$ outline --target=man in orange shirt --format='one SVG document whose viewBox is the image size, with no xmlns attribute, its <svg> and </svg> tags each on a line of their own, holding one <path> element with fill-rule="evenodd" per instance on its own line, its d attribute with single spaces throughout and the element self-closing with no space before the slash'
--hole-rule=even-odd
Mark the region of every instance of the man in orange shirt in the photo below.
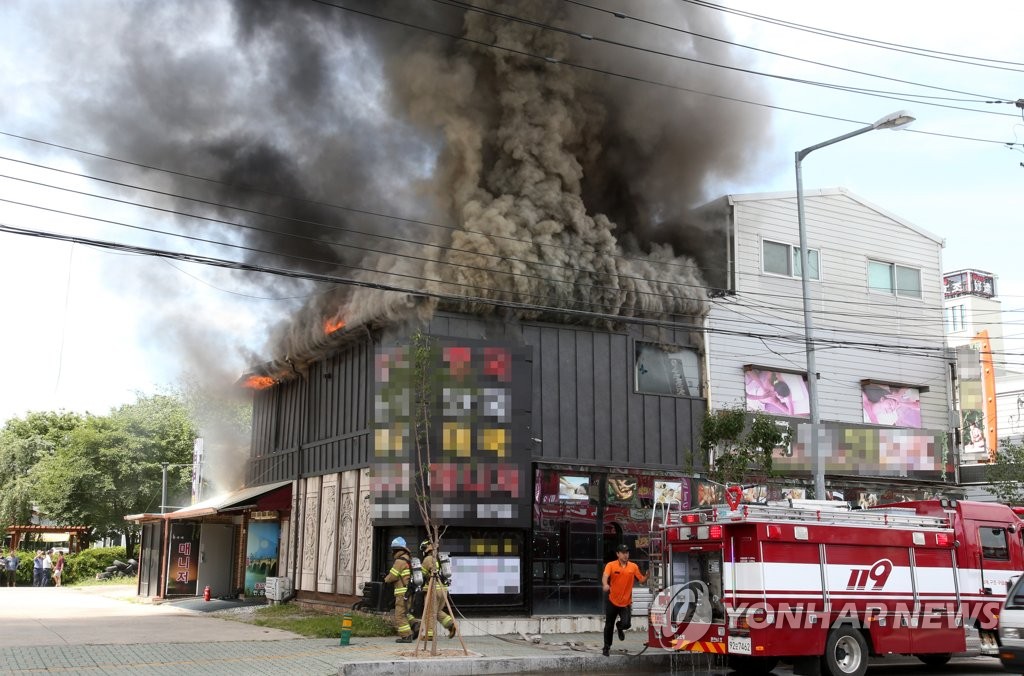
<svg viewBox="0 0 1024 676">
<path fill-rule="evenodd" d="M 608 657 L 612 642 L 613 622 L 620 640 L 625 640 L 625 630 L 631 627 L 631 603 L 634 580 L 644 583 L 648 576 L 642 573 L 635 563 L 629 561 L 629 547 L 625 544 L 620 544 L 616 549 L 617 560 L 609 562 L 605 567 L 602 579 L 603 590 L 607 594 L 605 606 L 606 618 L 604 630 L 604 645 L 601 653 Z"/>
</svg>

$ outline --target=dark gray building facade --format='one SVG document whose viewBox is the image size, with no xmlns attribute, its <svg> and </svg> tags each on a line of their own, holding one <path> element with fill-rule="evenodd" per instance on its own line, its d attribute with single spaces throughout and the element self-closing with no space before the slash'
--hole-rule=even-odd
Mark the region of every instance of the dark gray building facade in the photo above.
<svg viewBox="0 0 1024 676">
<path fill-rule="evenodd" d="M 247 486 L 294 480 L 292 511 L 282 519 L 281 571 L 294 579 L 300 597 L 329 601 L 361 593 L 363 583 L 379 579 L 388 565 L 388 542 L 397 535 L 414 544 L 424 537 L 416 507 L 418 468 L 428 466 L 433 517 L 446 525 L 442 546 L 451 553 L 456 577 L 451 590 L 456 605 L 542 614 L 599 613 L 601 568 L 617 544 L 631 544 L 635 559 L 645 559 L 652 515 L 661 507 L 688 506 L 697 487 L 688 478 L 703 469 L 697 437 L 706 409 L 702 334 L 636 323 L 609 328 L 438 312 L 425 324 L 367 330 L 361 326 L 339 332 L 337 350 L 300 373 L 255 392 L 252 453 L 247 470 Z M 414 375 L 429 372 L 429 447 L 416 441 Z M 415 348 L 429 345 L 429 358 Z"/>
</svg>

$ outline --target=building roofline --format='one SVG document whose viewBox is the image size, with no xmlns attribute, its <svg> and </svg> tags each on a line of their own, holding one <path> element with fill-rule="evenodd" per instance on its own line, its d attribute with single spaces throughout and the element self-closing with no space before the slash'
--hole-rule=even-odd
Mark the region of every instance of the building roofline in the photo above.
<svg viewBox="0 0 1024 676">
<path fill-rule="evenodd" d="M 814 197 L 845 196 L 862 205 L 937 243 L 944 248 L 945 244 L 945 239 L 904 219 L 842 187 L 804 190 L 804 197 Z M 772 199 L 796 199 L 796 190 L 780 192 L 768 193 L 730 194 L 726 196 L 730 205 L 740 202 L 757 201 Z"/>
</svg>

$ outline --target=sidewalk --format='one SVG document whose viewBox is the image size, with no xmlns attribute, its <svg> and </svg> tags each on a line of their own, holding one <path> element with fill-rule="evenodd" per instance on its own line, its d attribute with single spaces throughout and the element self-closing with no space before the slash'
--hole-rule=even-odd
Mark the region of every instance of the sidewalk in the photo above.
<svg viewBox="0 0 1024 676">
<path fill-rule="evenodd" d="M 132 598 L 133 590 L 114 587 L 0 589 L 0 674 L 175 674 L 360 674 L 444 674 L 448 676 L 542 672 L 616 673 L 670 670 L 694 663 L 687 657 L 651 650 L 643 652 L 644 632 L 628 632 L 625 641 L 614 640 L 612 657 L 601 656 L 602 637 L 599 632 L 535 636 L 529 641 L 517 636 L 472 636 L 462 638 L 470 655 L 464 655 L 459 639 L 440 638 L 437 643 L 439 655 L 430 657 L 429 643 L 416 659 L 415 644 L 396 644 L 393 638 L 352 638 L 350 646 L 339 646 L 339 639 L 308 639 L 287 632 L 250 625 L 167 604 L 153 605 Z"/>
<path fill-rule="evenodd" d="M 588 635 L 548 637 L 548 641 L 570 640 L 582 645 L 580 650 L 511 642 L 489 637 L 473 637 L 465 640 L 471 654 L 467 657 L 447 645 L 458 641 L 442 640 L 443 654 L 436 657 L 427 654 L 415 659 L 409 645 L 395 644 L 393 639 L 355 639 L 350 646 L 341 647 L 335 639 L 276 639 L 261 641 L 219 641 L 199 643 L 165 643 L 22 647 L 0 649 L 0 674 L 70 673 L 77 674 L 277 674 L 283 673 L 364 675 L 387 674 L 445 674 L 449 676 L 543 672 L 617 673 L 669 670 L 682 664 L 681 658 L 662 653 L 648 652 L 640 656 L 615 653 L 607 659 L 600 654 L 600 637 Z"/>
</svg>

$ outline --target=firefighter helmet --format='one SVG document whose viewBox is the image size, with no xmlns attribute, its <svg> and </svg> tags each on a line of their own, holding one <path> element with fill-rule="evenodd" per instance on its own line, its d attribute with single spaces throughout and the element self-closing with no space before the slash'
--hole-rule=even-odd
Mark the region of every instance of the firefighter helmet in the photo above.
<svg viewBox="0 0 1024 676">
<path fill-rule="evenodd" d="M 392 540 L 391 545 L 392 550 L 400 549 L 408 551 L 408 547 L 406 541 L 403 537 L 397 537 Z"/>
<path fill-rule="evenodd" d="M 420 542 L 420 549 L 421 555 L 425 556 L 433 550 L 433 545 L 429 539 Z"/>
</svg>

